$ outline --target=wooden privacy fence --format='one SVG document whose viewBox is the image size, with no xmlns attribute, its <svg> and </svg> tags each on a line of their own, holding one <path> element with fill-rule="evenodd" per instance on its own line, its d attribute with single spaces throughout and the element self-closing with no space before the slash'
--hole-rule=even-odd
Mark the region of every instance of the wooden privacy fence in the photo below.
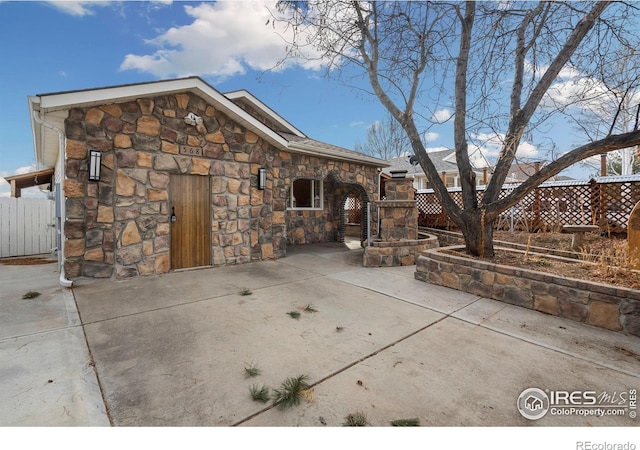
<svg viewBox="0 0 640 450">
<path fill-rule="evenodd" d="M 586 181 L 576 180 L 544 183 L 527 195 L 524 199 L 502 214 L 496 222 L 496 229 L 517 230 L 530 232 L 559 230 L 563 225 L 579 225 L 586 224 L 599 226 L 602 233 L 626 233 L 628 220 L 631 212 L 640 199 L 640 174 L 631 176 L 599 177 Z M 419 212 L 419 226 L 450 229 L 455 227 L 452 221 L 448 218 L 432 190 L 421 190 L 416 193 L 416 199 Z M 462 206 L 462 193 L 460 188 L 450 188 L 449 192 L 458 204 Z M 517 185 L 504 185 L 501 194 L 501 198 L 509 194 Z M 480 186 L 478 190 L 478 201 L 482 198 L 484 187 Z"/>
<path fill-rule="evenodd" d="M 46 199 L 22 198 L 0 198 L 0 257 L 25 256 L 29 255 L 49 253 L 55 245 L 54 208 L 54 201 Z"/>
</svg>

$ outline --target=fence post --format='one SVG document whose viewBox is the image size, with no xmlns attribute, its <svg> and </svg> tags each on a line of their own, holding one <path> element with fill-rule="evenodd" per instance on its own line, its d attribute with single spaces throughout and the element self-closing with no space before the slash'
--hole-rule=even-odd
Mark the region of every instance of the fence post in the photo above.
<svg viewBox="0 0 640 450">
<path fill-rule="evenodd" d="M 589 180 L 590 196 L 589 200 L 590 204 L 592 223 L 594 225 L 600 225 L 600 209 L 599 186 L 594 178 Z M 602 228 L 600 231 L 603 232 Z"/>
<path fill-rule="evenodd" d="M 540 196 L 541 194 L 540 190 L 537 186 L 534 190 L 534 202 L 533 207 L 534 217 L 532 229 L 534 231 L 538 231 L 541 227 L 541 222 L 540 218 L 541 206 Z"/>
<path fill-rule="evenodd" d="M 367 247 L 371 247 L 371 228 L 370 211 L 371 203 L 367 201 L 366 205 L 367 211 L 366 216 L 367 214 Z"/>
</svg>

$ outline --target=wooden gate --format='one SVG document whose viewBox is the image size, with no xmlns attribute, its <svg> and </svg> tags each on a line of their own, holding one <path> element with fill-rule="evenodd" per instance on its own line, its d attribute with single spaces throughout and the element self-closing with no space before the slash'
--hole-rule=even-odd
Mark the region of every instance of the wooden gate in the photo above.
<svg viewBox="0 0 640 450">
<path fill-rule="evenodd" d="M 32 255 L 50 253 L 55 245 L 55 233 L 54 204 L 53 200 L 30 198 L 0 198 L 0 257 L 7 257 Z"/>
<path fill-rule="evenodd" d="M 210 205 L 210 177 L 193 175 L 171 175 L 170 184 L 170 206 L 172 215 L 171 230 L 171 270 L 195 267 L 207 266 L 211 264 L 210 253 L 211 232 Z"/>
</svg>

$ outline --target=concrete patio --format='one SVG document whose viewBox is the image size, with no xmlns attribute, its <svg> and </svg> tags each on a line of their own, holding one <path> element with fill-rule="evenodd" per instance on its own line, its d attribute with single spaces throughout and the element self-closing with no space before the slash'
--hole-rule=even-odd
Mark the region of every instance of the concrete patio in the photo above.
<svg viewBox="0 0 640 450">
<path fill-rule="evenodd" d="M 0 356 L 11 363 L 0 372 L 1 402 L 15 409 L 0 413 L 0 425 L 233 426 L 340 426 L 349 413 L 364 412 L 372 426 L 388 426 L 393 419 L 418 418 L 423 426 L 638 426 L 638 419 L 612 416 L 598 417 L 548 415 L 534 422 L 521 416 L 515 405 L 522 390 L 532 387 L 551 390 L 589 390 L 612 393 L 640 387 L 640 339 L 631 337 L 414 280 L 415 267 L 361 268 L 362 249 L 352 250 L 339 243 L 290 247 L 286 258 L 231 267 L 195 270 L 129 280 L 80 280 L 73 290 L 82 325 L 77 318 L 70 291 L 56 287 L 54 276 L 42 280 L 42 289 L 52 295 L 28 301 L 16 299 L 36 277 L 31 272 L 16 284 L 14 267 L 0 266 L 2 301 Z M 255 384 L 277 390 L 284 379 L 306 373 L 313 388 L 313 400 L 285 410 L 251 400 L 248 389 Z M 59 386 L 68 402 L 48 400 L 47 390 Z M 247 379 L 244 368 L 253 365 L 261 368 L 261 375 Z M 56 356 L 51 363 L 41 357 L 52 350 L 69 354 Z M 76 403 L 78 385 L 88 392 Z M 289 311 L 300 311 L 300 319 L 289 317 Z M 73 415 L 64 414 L 74 404 L 78 407 Z M 318 312 L 302 311 L 310 303 Z M 32 266 L 35 271 L 52 266 Z M 36 351 L 24 352 L 39 343 Z"/>
</svg>

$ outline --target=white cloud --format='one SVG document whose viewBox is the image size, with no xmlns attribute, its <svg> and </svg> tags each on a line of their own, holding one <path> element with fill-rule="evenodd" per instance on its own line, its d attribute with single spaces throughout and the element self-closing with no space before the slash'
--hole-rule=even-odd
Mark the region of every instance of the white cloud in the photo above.
<svg viewBox="0 0 640 450">
<path fill-rule="evenodd" d="M 564 80 L 552 85 L 542 101 L 542 107 L 554 108 L 579 108 L 580 112 L 585 112 L 594 114 L 602 120 L 604 125 L 608 127 L 616 113 L 622 97 L 622 92 L 615 94 L 601 82 L 592 78 L 582 77 L 574 79 Z M 624 127 L 624 121 L 633 122 L 634 106 L 640 103 L 640 91 L 636 90 L 627 94 L 618 122 Z"/>
<path fill-rule="evenodd" d="M 451 118 L 453 114 L 449 109 L 445 108 L 442 109 L 437 111 L 432 115 L 432 120 L 433 120 L 439 123 L 443 123 L 447 121 Z"/>
<path fill-rule="evenodd" d="M 572 67 L 564 67 L 558 75 L 557 81 L 553 83 L 543 98 L 541 104 L 542 108 L 567 110 L 597 117 L 602 121 L 602 125 L 608 128 L 619 107 L 624 92 L 620 88 L 617 93 L 600 80 L 583 75 L 576 69 Z M 626 131 L 627 126 L 633 119 L 633 109 L 640 101 L 640 91 L 636 89 L 628 92 L 618 118 L 618 124 L 622 131 Z"/>
<path fill-rule="evenodd" d="M 538 151 L 536 147 L 534 145 L 527 142 L 521 142 L 519 146 L 517 151 L 517 155 L 520 157 L 531 158 L 535 157 L 538 155 Z"/>
<path fill-rule="evenodd" d="M 472 161 L 474 158 L 482 164 L 475 166 L 480 167 L 486 166 L 486 159 L 495 161 L 499 155 L 503 147 L 504 139 L 504 135 L 496 133 L 479 133 L 470 136 L 470 141 L 468 147 L 469 154 Z M 538 149 L 531 143 L 524 141 L 520 143 L 516 153 L 518 157 L 527 158 L 535 158 L 538 154 Z"/>
<path fill-rule="evenodd" d="M 80 16 L 93 15 L 95 7 L 101 7 L 108 6 L 114 2 L 106 1 L 67 1 L 54 0 L 46 2 L 54 7 L 67 14 L 75 16 Z"/>
<path fill-rule="evenodd" d="M 427 132 L 424 134 L 424 138 L 425 142 L 431 142 L 435 141 L 439 138 L 439 134 L 435 132 Z"/>
<path fill-rule="evenodd" d="M 4 178 L 5 176 L 9 176 L 9 173 L 5 171 L 0 171 L 0 197 L 9 197 L 10 195 L 10 189 L 11 191 L 10 185 Z"/>
<path fill-rule="evenodd" d="M 579 70 L 572 66 L 564 66 L 560 71 L 556 79 L 574 79 L 582 76 Z M 525 63 L 525 70 L 530 74 L 536 73 L 540 77 L 547 71 L 549 67 L 548 65 L 542 66 L 536 66 L 531 63 L 528 59 Z"/>
<path fill-rule="evenodd" d="M 365 124 L 365 122 L 361 121 L 354 121 L 348 124 L 349 127 L 352 128 L 361 126 Z"/>
<path fill-rule="evenodd" d="M 37 169 L 34 165 L 30 165 L 28 166 L 24 166 L 20 167 L 14 171 L 14 175 L 20 175 L 32 172 L 37 171 Z"/>
<path fill-rule="evenodd" d="M 145 41 L 158 49 L 150 54 L 142 55 L 128 54 L 120 66 L 120 70 L 135 70 L 151 73 L 159 77 L 197 75 L 209 75 L 223 78 L 244 73 L 247 69 L 258 70 L 283 70 L 296 64 L 307 69 L 319 69 L 325 64 L 313 52 L 306 56 L 317 57 L 313 60 L 303 60 L 287 59 L 287 41 L 292 41 L 293 31 L 279 22 L 273 20 L 272 13 L 283 19 L 287 13 L 276 12 L 275 1 L 262 0 L 249 2 L 233 1 L 224 1 L 213 3 L 202 3 L 196 6 L 186 5 L 184 10 L 193 20 L 191 24 L 172 27 L 156 37 Z"/>
</svg>

